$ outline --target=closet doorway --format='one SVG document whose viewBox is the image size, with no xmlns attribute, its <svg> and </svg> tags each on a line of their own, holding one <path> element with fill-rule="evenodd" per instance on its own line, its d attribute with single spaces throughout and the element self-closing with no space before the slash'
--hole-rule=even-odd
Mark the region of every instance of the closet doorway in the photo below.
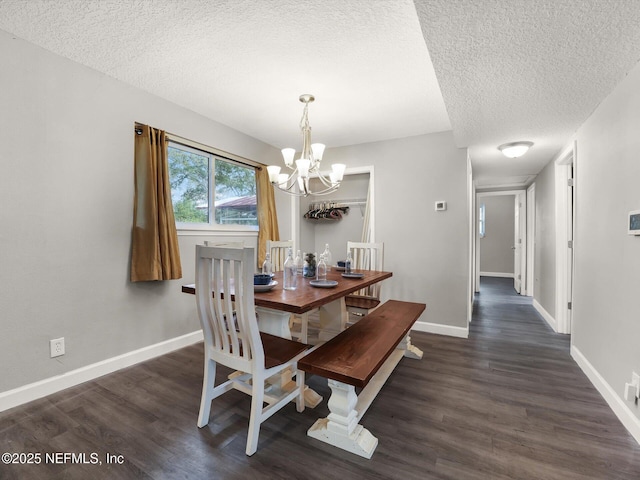
<svg viewBox="0 0 640 480">
<path fill-rule="evenodd" d="M 292 209 L 292 230 L 296 247 L 303 252 L 314 252 L 318 254 L 323 252 L 328 243 L 332 254 L 332 263 L 345 258 L 347 241 L 375 242 L 374 175 L 374 166 L 361 167 L 347 168 L 340 188 L 330 195 L 300 197 L 298 208 Z M 312 191 L 318 181 L 312 178 L 311 183 Z"/>
</svg>

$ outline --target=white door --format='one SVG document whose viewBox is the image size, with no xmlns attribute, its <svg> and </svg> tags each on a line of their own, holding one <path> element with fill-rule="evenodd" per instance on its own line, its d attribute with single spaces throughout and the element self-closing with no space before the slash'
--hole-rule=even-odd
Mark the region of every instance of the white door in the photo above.
<svg viewBox="0 0 640 480">
<path fill-rule="evenodd" d="M 525 244 L 524 240 L 526 229 L 526 198 L 524 193 L 519 193 L 515 195 L 514 214 L 514 244 L 513 248 L 514 256 L 514 288 L 517 293 L 521 294 L 523 289 L 523 284 L 522 279 L 524 278 L 526 266 L 526 259 L 523 247 Z"/>
<path fill-rule="evenodd" d="M 521 276 L 520 265 L 521 249 L 519 241 L 520 241 L 520 218 L 519 195 L 515 195 L 515 200 L 514 211 L 515 215 L 514 228 L 514 246 L 512 247 L 514 254 L 514 288 L 517 293 L 521 293 Z"/>
<path fill-rule="evenodd" d="M 567 324 L 567 332 L 571 332 L 572 310 L 571 306 L 572 300 L 573 272 L 573 262 L 574 252 L 573 247 L 574 219 L 574 188 L 573 163 L 568 165 L 567 171 L 568 175 L 567 184 L 567 236 L 568 240 L 567 245 L 568 249 L 567 258 L 567 295 L 568 301 Z"/>
</svg>

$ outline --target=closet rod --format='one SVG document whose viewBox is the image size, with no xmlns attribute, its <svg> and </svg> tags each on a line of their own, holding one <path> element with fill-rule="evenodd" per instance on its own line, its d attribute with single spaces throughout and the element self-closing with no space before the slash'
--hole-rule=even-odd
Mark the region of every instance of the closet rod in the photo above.
<svg viewBox="0 0 640 480">
<path fill-rule="evenodd" d="M 310 202 L 310 205 L 327 204 L 332 205 L 330 204 L 343 205 L 366 205 L 367 203 L 366 199 L 346 199 L 344 200 L 319 200 Z"/>
</svg>

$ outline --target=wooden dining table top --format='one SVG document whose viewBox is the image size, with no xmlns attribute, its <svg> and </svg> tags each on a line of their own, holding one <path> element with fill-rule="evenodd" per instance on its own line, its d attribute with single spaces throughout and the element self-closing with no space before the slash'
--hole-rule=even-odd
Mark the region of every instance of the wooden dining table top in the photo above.
<svg viewBox="0 0 640 480">
<path fill-rule="evenodd" d="M 297 290 L 283 290 L 283 272 L 276 272 L 274 278 L 278 283 L 272 290 L 265 292 L 254 292 L 256 306 L 298 314 L 302 314 L 376 283 L 391 277 L 393 272 L 362 270 L 353 270 L 352 273 L 362 273 L 364 277 L 356 279 L 343 277 L 342 272 L 332 269 L 327 275 L 327 280 L 334 280 L 338 282 L 337 286 L 330 288 L 315 287 L 310 285 L 311 278 L 298 277 Z M 195 294 L 195 284 L 182 285 L 182 292 L 186 293 Z"/>
</svg>

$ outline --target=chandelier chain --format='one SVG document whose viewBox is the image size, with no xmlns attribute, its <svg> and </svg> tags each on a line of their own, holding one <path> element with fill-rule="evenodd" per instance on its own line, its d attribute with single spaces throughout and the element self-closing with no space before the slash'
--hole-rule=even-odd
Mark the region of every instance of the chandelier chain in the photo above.
<svg viewBox="0 0 640 480">
<path fill-rule="evenodd" d="M 310 128 L 308 116 L 308 103 L 305 102 L 305 105 L 303 111 L 303 115 L 300 122 L 300 126 L 301 130 L 309 129 Z"/>
</svg>

